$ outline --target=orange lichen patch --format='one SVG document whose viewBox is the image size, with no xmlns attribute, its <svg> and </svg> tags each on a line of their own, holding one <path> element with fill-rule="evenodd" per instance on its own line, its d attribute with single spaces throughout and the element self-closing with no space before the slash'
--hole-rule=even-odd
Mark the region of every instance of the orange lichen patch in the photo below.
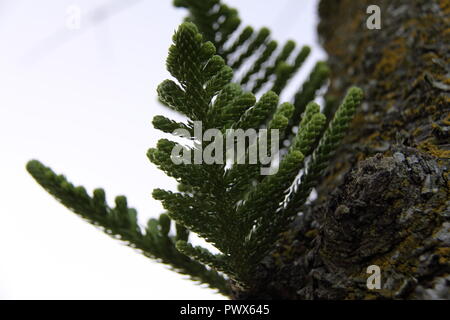
<svg viewBox="0 0 450 320">
<path fill-rule="evenodd" d="M 436 252 L 439 256 L 439 262 L 440 264 L 444 264 L 448 263 L 450 256 L 450 248 L 448 247 L 441 247 L 436 250 Z"/>
<path fill-rule="evenodd" d="M 450 104 L 450 96 L 445 97 L 445 101 L 444 99 L 445 103 L 446 104 Z"/>
<path fill-rule="evenodd" d="M 375 75 L 377 76 L 389 74 L 398 68 L 404 59 L 407 50 L 404 38 L 397 38 L 383 51 L 383 55 L 380 61 L 377 65 L 375 69 Z"/>
<path fill-rule="evenodd" d="M 440 129 L 440 126 L 438 124 L 434 123 L 431 124 L 432 129 L 438 129 L 436 130 Z"/>
<path fill-rule="evenodd" d="M 425 81 L 425 72 L 422 73 L 416 78 L 415 79 L 411 86 L 411 88 L 415 88 L 421 83 L 419 82 Z"/>
<path fill-rule="evenodd" d="M 380 133 L 379 132 L 375 132 L 371 134 L 364 140 L 367 141 L 372 141 L 379 137 L 380 135 Z"/>
<path fill-rule="evenodd" d="M 450 150 L 445 150 L 438 148 L 438 146 L 434 144 L 429 139 L 418 145 L 418 149 L 422 150 L 435 157 L 441 159 L 450 159 Z"/>
<path fill-rule="evenodd" d="M 419 127 L 415 129 L 414 130 L 412 134 L 415 138 L 416 137 L 420 135 L 423 131 L 422 132 L 422 128 Z"/>
<path fill-rule="evenodd" d="M 450 15 L 450 1 L 448 0 L 440 0 L 439 3 L 439 5 L 444 14 Z"/>
<path fill-rule="evenodd" d="M 411 264 L 411 262 L 405 261 L 398 261 L 393 264 L 393 260 L 391 254 L 383 259 L 380 259 L 379 263 L 384 263 L 379 265 L 382 270 L 384 266 L 387 269 L 395 266 L 395 269 L 405 274 L 414 274 L 417 270 L 417 265 L 418 261 L 414 261 L 414 264 Z M 417 239 L 412 236 L 408 236 L 404 241 L 402 241 L 396 249 L 392 251 L 395 255 L 395 252 L 411 252 L 418 247 Z"/>
<path fill-rule="evenodd" d="M 447 203 L 444 202 L 437 207 L 433 209 L 433 212 L 439 214 L 445 211 L 448 207 Z M 443 193 L 448 193 L 450 192 L 450 188 L 449 188 Z"/>
<path fill-rule="evenodd" d="M 421 113 L 421 109 L 420 107 L 418 108 L 406 108 L 404 112 L 404 114 L 406 117 L 414 119 L 414 118 L 418 117 Z"/>
<path fill-rule="evenodd" d="M 443 124 L 449 126 L 450 126 L 450 114 L 449 112 L 444 120 L 442 120 L 442 122 Z"/>
<path fill-rule="evenodd" d="M 433 74 L 434 78 L 446 84 L 450 84 L 450 79 L 447 74 Z"/>
<path fill-rule="evenodd" d="M 435 54 L 437 53 L 432 52 L 428 52 L 426 53 L 421 56 L 424 61 L 428 61 L 432 62 L 432 59 L 440 58 Z"/>
</svg>

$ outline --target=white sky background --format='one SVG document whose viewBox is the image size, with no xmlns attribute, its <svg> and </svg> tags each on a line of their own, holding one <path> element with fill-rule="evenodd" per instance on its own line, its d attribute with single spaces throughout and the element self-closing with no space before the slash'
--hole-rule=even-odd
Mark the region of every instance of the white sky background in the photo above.
<svg viewBox="0 0 450 320">
<path fill-rule="evenodd" d="M 173 189 L 175 184 L 145 158 L 147 149 L 154 146 L 162 135 L 150 125 L 154 115 L 169 113 L 156 102 L 156 86 L 170 75 L 165 69 L 165 60 L 173 32 L 185 16 L 185 10 L 172 8 L 171 0 L 141 0 L 91 28 L 89 14 L 100 6 L 126 0 L 0 0 L 0 279 L 0 299 L 222 299 L 221 295 L 202 287 L 167 269 L 164 265 L 151 261 L 102 233 L 67 210 L 44 191 L 26 172 L 25 163 L 35 157 L 59 173 L 64 173 L 73 183 L 84 185 L 90 193 L 94 187 L 104 187 L 110 204 L 117 194 L 127 195 L 129 205 L 138 209 L 140 222 L 143 226 L 149 217 L 157 217 L 162 210 L 160 203 L 151 197 L 151 191 L 157 187 Z M 243 22 L 255 27 L 268 26 L 275 40 L 295 39 L 299 45 L 308 44 L 314 50 L 290 92 L 297 88 L 317 60 L 325 58 L 316 40 L 317 0 L 226 0 L 227 4 L 239 9 Z M 65 28 L 66 10 L 72 3 L 82 9 L 81 30 L 72 31 Z"/>
</svg>

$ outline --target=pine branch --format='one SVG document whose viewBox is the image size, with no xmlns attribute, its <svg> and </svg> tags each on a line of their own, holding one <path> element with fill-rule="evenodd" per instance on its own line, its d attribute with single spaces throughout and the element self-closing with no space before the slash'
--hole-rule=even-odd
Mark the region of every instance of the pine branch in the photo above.
<svg viewBox="0 0 450 320">
<path fill-rule="evenodd" d="M 277 173 L 263 178 L 259 175 L 260 165 L 249 163 L 252 145 L 261 140 L 262 136 L 250 143 L 243 158 L 237 158 L 235 163 L 229 170 L 222 164 L 205 164 L 197 165 L 201 170 L 194 172 L 190 164 L 179 164 L 175 165 L 170 163 L 170 151 L 176 144 L 165 140 L 150 152 L 150 159 L 170 175 L 176 178 L 192 191 L 189 195 L 159 190 L 154 190 L 154 197 L 162 201 L 171 218 L 202 237 L 223 253 L 219 255 L 213 255 L 201 248 L 193 247 L 186 242 L 179 242 L 178 249 L 201 262 L 225 272 L 239 284 L 245 286 L 251 284 L 253 268 L 271 249 L 280 232 L 286 228 L 290 218 L 281 207 L 300 170 L 304 167 L 304 158 L 313 152 L 316 142 L 323 133 L 327 118 L 320 111 L 320 107 L 313 102 L 304 107 L 305 111 L 302 117 L 296 116 L 299 122 L 299 129 L 286 156 L 282 159 Z M 254 130 L 265 124 L 269 130 L 279 130 L 282 139 L 299 109 L 289 103 L 284 103 L 278 106 L 278 96 L 273 92 L 265 93 L 257 103 L 253 94 L 243 91 L 239 85 L 228 82 L 229 77 L 214 90 L 198 91 L 199 99 L 207 105 L 204 119 L 205 129 L 216 127 L 224 139 L 230 139 L 228 128 Z M 178 72 L 176 64 L 171 66 L 172 54 L 186 48 L 196 51 L 204 45 L 201 41 L 202 37 L 192 24 L 184 23 L 177 31 L 169 55 L 168 62 L 169 70 L 184 88 L 194 87 L 198 79 L 202 79 L 203 88 L 208 88 L 208 83 L 219 73 L 207 72 L 200 66 L 210 64 L 208 60 L 191 60 L 191 66 L 183 65 L 183 67 L 201 71 L 194 77 L 184 77 L 185 72 Z M 318 64 L 298 96 L 297 102 L 300 106 L 306 98 L 312 96 L 323 83 L 327 69 L 322 64 Z M 343 121 L 351 116 L 349 112 L 338 111 L 332 126 L 344 129 Z M 295 45 L 288 43 L 277 60 L 280 65 L 293 52 Z M 328 144 L 329 136 L 335 136 L 338 132 L 334 129 L 324 136 L 325 142 L 320 143 L 317 152 L 323 152 L 322 143 Z M 300 65 L 310 49 L 305 49 L 296 57 L 296 65 Z M 276 85 L 283 87 L 292 73 L 290 70 Z M 349 107 L 351 98 L 347 97 L 343 105 L 346 111 Z M 238 64 L 249 55 L 245 52 L 236 60 Z M 265 138 L 271 145 L 272 133 Z M 197 143 L 197 148 L 203 147 L 205 142 Z M 208 186 L 202 185 L 200 181 L 209 181 Z M 193 55 L 192 52 L 185 52 L 185 56 Z M 229 149 L 223 147 L 219 152 Z M 196 120 L 191 116 L 191 121 Z M 222 70 L 227 66 L 221 66 Z"/>
<path fill-rule="evenodd" d="M 339 107 L 328 127 L 321 139 L 317 148 L 312 155 L 311 163 L 297 185 L 296 191 L 288 201 L 288 205 L 284 211 L 287 215 L 291 215 L 304 204 L 312 189 L 317 182 L 317 179 L 322 175 L 324 170 L 327 166 L 329 161 L 338 147 L 340 142 L 345 135 L 347 129 L 352 119 L 357 107 L 361 102 L 363 98 L 363 93 L 361 89 L 354 87 L 349 89 L 343 102 Z"/>
<path fill-rule="evenodd" d="M 187 233 L 185 229 L 177 226 L 177 233 L 175 237 L 169 235 L 171 222 L 166 214 L 160 215 L 159 220 L 150 219 L 145 232 L 142 232 L 136 220 L 137 214 L 136 210 L 128 207 L 125 196 L 116 197 L 116 205 L 113 209 L 107 205 L 104 189 L 95 189 L 91 197 L 83 187 L 72 185 L 64 176 L 55 174 L 50 168 L 46 167 L 37 160 L 30 160 L 27 165 L 27 170 L 42 187 L 62 204 L 87 221 L 100 228 L 109 235 L 124 242 L 131 247 L 140 251 L 144 255 L 167 265 L 179 273 L 187 275 L 193 280 L 203 283 L 225 295 L 230 293 L 226 280 L 214 270 L 207 269 L 200 263 L 180 253 L 175 246 L 175 242 L 182 239 L 187 240 Z"/>
<path fill-rule="evenodd" d="M 293 64 L 293 65 L 288 64 L 285 62 L 280 62 L 279 66 L 276 69 L 276 76 L 272 90 L 279 95 L 286 86 L 288 82 L 291 78 L 300 68 L 308 56 L 310 52 L 310 48 L 305 46 L 298 54 Z"/>
<path fill-rule="evenodd" d="M 230 274 L 233 272 L 226 264 L 226 260 L 224 255 L 215 255 L 211 253 L 206 249 L 202 247 L 198 246 L 193 246 L 185 241 L 178 241 L 176 244 L 176 248 L 182 253 L 193 258 L 198 261 L 218 271 Z"/>
<path fill-rule="evenodd" d="M 305 110 L 308 103 L 312 101 L 315 97 L 317 92 L 325 83 L 328 77 L 329 73 L 329 69 L 327 65 L 323 62 L 318 62 L 313 69 L 310 74 L 308 79 L 304 82 L 302 86 L 295 95 L 294 100 L 295 111 L 289 126 L 287 128 L 287 134 L 292 134 L 292 129 L 301 119 L 301 115 Z"/>
<path fill-rule="evenodd" d="M 264 27 L 255 33 L 251 27 L 243 27 L 237 11 L 225 5 L 219 0 L 175 0 L 174 4 L 190 11 L 186 22 L 180 25 L 173 36 L 166 63 L 167 69 L 173 79 L 163 81 L 157 88 L 158 99 L 169 108 L 188 117 L 186 122 L 174 121 L 161 115 L 153 117 L 154 128 L 190 141 L 190 147 L 163 138 L 147 154 L 150 161 L 179 183 L 178 192 L 157 189 L 153 191 L 153 197 L 161 201 L 166 211 L 157 219 L 149 219 L 145 232 L 137 225 L 136 210 L 129 208 L 125 196 L 117 197 L 113 208 L 107 206 L 103 189 L 96 189 L 91 196 L 81 187 L 76 187 L 35 160 L 29 162 L 27 168 L 37 182 L 64 205 L 89 222 L 102 228 L 105 232 L 121 239 L 147 256 L 168 265 L 175 270 L 220 291 L 225 295 L 230 293 L 226 279 L 219 272 L 224 273 L 238 285 L 246 289 L 253 286 L 256 267 L 273 248 L 279 237 L 305 203 L 343 137 L 356 109 L 362 99 L 362 90 L 352 87 L 331 120 L 336 100 L 330 101 L 325 108 L 326 115 L 320 112 L 320 106 L 312 101 L 328 79 L 329 70 L 325 63 L 319 61 L 293 99 L 294 103 L 280 103 L 279 96 L 311 52 L 306 45 L 296 52 L 296 43 L 290 40 L 279 50 L 268 29 Z M 286 150 L 271 149 L 265 157 L 272 162 L 251 162 L 257 146 L 283 146 L 284 138 L 292 142 Z M 221 253 L 213 254 L 201 247 L 194 247 L 188 242 L 189 232 L 194 232 L 217 248 Z M 256 99 L 255 95 L 267 86 L 272 89 Z M 235 146 L 241 145 L 244 153 L 235 155 Z M 173 219 L 175 224 L 176 235 L 169 234 Z M 234 74 L 242 74 L 239 84 Z M 204 140 L 204 133 L 210 129 L 209 136 Z M 204 158 L 207 150 L 212 158 Z M 296 134 L 292 133 L 294 127 L 298 127 Z M 241 133 L 241 142 L 236 132 Z"/>
<path fill-rule="evenodd" d="M 261 70 L 264 64 L 268 62 L 270 58 L 276 49 L 278 45 L 276 41 L 272 40 L 272 41 L 268 42 L 265 49 L 262 52 L 258 58 L 252 66 L 246 73 L 239 83 L 242 85 L 244 85 L 249 82 L 250 78 Z"/>
<path fill-rule="evenodd" d="M 270 77 L 274 74 L 281 64 L 285 64 L 288 65 L 287 61 L 293 51 L 294 51 L 296 44 L 294 41 L 290 40 L 291 41 L 287 41 L 276 58 L 273 64 L 265 69 L 264 74 L 261 78 L 257 79 L 254 86 L 251 90 L 252 92 L 256 92 L 260 90 L 262 86 L 268 82 Z"/>
<path fill-rule="evenodd" d="M 211 41 L 217 49 L 217 54 L 223 58 L 226 64 L 230 66 L 236 74 L 243 74 L 240 80 L 234 79 L 235 83 L 239 83 L 252 93 L 258 93 L 264 85 L 271 84 L 271 90 L 280 95 L 289 81 L 297 72 L 310 53 L 310 47 L 303 46 L 292 60 L 291 58 L 297 44 L 290 39 L 277 53 L 277 41 L 271 39 L 269 29 L 263 27 L 257 32 L 250 26 L 241 27 L 241 20 L 236 9 L 228 7 L 219 0 L 175 0 L 174 5 L 188 10 L 187 21 L 192 22 L 197 26 L 205 41 Z M 260 72 L 264 74 L 258 76 Z"/>
</svg>

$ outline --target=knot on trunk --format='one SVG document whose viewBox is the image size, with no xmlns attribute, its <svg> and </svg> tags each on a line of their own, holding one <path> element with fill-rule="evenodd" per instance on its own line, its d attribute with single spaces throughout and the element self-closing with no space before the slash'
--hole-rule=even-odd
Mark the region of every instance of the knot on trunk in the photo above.
<svg viewBox="0 0 450 320">
<path fill-rule="evenodd" d="M 321 242 L 320 251 L 322 258 L 330 268 L 358 264 L 373 256 L 388 252 L 407 235 L 405 231 L 418 222 L 417 216 L 427 217 L 417 205 L 422 205 L 432 199 L 445 184 L 439 168 L 433 159 L 414 150 L 409 152 L 395 152 L 392 157 L 384 157 L 380 154 L 359 163 L 356 168 L 348 173 L 342 186 L 331 196 L 325 211 L 321 215 Z M 419 219 L 422 223 L 426 223 L 424 219 Z"/>
</svg>

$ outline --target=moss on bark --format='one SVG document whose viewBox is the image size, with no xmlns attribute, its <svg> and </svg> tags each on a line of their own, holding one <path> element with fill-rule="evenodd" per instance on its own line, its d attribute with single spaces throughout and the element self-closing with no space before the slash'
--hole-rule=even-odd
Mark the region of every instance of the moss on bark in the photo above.
<svg viewBox="0 0 450 320">
<path fill-rule="evenodd" d="M 332 77 L 328 94 L 331 98 L 341 96 L 350 85 L 358 85 L 365 90 L 366 100 L 356 116 L 346 140 L 318 189 L 319 197 L 311 208 L 306 208 L 285 235 L 275 252 L 264 260 L 260 267 L 260 284 L 248 292 L 235 291 L 235 298 L 338 299 L 425 299 L 450 298 L 450 180 L 448 168 L 450 164 L 450 25 L 450 1 L 446 0 L 321 0 L 319 10 L 321 21 L 318 29 L 322 43 L 329 55 Z M 366 8 L 373 3 L 381 7 L 382 29 L 369 31 L 366 26 Z M 382 289 L 368 290 L 366 268 L 373 263 L 381 268 Z"/>
</svg>

